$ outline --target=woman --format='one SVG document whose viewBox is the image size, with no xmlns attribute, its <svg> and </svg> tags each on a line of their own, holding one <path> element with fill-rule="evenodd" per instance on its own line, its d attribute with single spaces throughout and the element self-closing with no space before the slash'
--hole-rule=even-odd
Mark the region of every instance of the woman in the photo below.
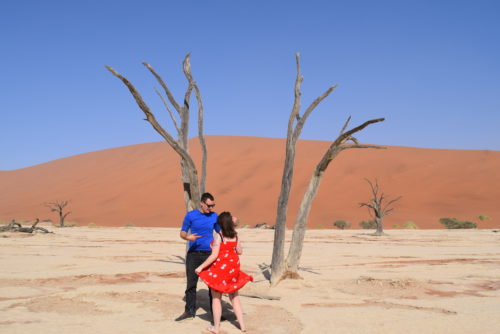
<svg viewBox="0 0 500 334">
<path fill-rule="evenodd" d="M 238 292 L 247 282 L 253 281 L 253 277 L 240 270 L 240 262 L 239 257 L 242 253 L 241 245 L 236 230 L 235 232 L 236 217 L 232 217 L 231 212 L 222 212 L 218 217 L 217 221 L 222 231 L 215 236 L 212 247 L 212 253 L 195 271 L 210 289 L 212 294 L 213 326 L 208 327 L 207 330 L 213 333 L 219 333 L 220 322 L 222 311 L 221 299 L 223 292 L 228 294 L 241 330 L 245 333 L 246 329 L 243 319 L 243 313 L 241 303 Z"/>
</svg>

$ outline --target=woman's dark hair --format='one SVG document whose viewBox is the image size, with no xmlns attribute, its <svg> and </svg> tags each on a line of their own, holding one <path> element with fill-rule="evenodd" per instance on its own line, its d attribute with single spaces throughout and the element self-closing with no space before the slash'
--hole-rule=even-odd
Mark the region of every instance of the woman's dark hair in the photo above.
<svg viewBox="0 0 500 334">
<path fill-rule="evenodd" d="M 235 227 L 233 222 L 233 218 L 230 212 L 223 212 L 218 216 L 217 223 L 219 224 L 223 236 L 231 239 L 236 237 L 237 233 L 235 230 Z"/>
</svg>

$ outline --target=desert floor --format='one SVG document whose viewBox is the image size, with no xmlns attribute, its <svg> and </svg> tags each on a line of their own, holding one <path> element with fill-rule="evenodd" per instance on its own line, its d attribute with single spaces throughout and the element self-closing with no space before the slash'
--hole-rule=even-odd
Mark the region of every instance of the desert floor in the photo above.
<svg viewBox="0 0 500 334">
<path fill-rule="evenodd" d="M 311 230 L 307 232 L 302 259 L 301 280 L 286 280 L 271 289 L 267 279 L 274 232 L 269 230 L 241 229 L 239 233 L 245 248 L 242 258 L 243 269 L 254 276 L 255 281 L 241 290 L 244 309 L 249 333 L 406 333 L 483 333 L 500 333 L 500 231 L 492 230 L 389 230 L 387 236 L 375 237 L 361 230 Z M 56 233 L 29 235 L 6 233 L 0 234 L 0 289 L 1 333 L 174 333 L 202 333 L 209 323 L 206 286 L 200 282 L 198 287 L 199 307 L 196 319 L 178 323 L 172 320 L 183 311 L 183 296 L 185 287 L 184 262 L 185 244 L 178 238 L 178 228 L 78 228 L 50 228 Z M 229 320 L 222 323 L 222 333 L 239 333 L 226 296 L 223 313 Z M 277 296 L 279 300 L 253 298 L 248 295 Z"/>
</svg>

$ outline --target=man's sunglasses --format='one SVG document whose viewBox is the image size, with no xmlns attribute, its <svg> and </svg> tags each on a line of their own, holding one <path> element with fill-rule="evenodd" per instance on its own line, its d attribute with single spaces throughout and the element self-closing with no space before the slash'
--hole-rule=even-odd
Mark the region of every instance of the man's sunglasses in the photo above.
<svg viewBox="0 0 500 334">
<path fill-rule="evenodd" d="M 202 202 L 209 208 L 214 208 L 216 204 L 207 204 L 206 202 Z"/>
</svg>

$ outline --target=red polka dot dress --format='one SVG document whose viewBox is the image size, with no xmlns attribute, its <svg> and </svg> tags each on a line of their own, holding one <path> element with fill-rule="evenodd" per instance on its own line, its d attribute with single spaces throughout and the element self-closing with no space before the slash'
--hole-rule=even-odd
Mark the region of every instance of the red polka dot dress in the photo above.
<svg viewBox="0 0 500 334">
<path fill-rule="evenodd" d="M 240 290 L 248 281 L 253 281 L 253 277 L 240 270 L 240 261 L 236 249 L 238 238 L 234 241 L 225 241 L 221 234 L 219 234 L 222 241 L 220 245 L 219 253 L 217 258 L 211 265 L 200 272 L 199 276 L 208 287 L 222 293 L 230 293 Z"/>
</svg>

